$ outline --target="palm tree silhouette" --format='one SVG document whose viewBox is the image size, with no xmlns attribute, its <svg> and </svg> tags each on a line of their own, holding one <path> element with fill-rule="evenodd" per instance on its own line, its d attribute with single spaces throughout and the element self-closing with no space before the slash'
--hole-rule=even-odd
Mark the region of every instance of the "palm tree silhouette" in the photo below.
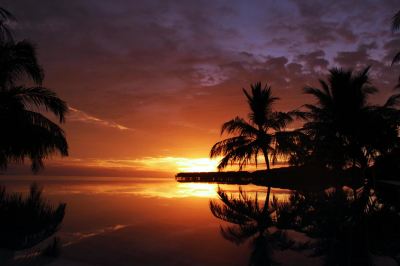
<svg viewBox="0 0 400 266">
<path fill-rule="evenodd" d="M 265 85 L 263 88 L 260 82 L 251 85 L 251 91 L 250 93 L 243 89 L 243 91 L 247 99 L 250 109 L 248 122 L 242 118 L 238 117 L 224 123 L 221 130 L 221 135 L 225 133 L 236 135 L 221 141 L 214 144 L 210 152 L 210 157 L 213 158 L 223 155 L 223 157 L 219 163 L 218 167 L 219 171 L 230 164 L 239 163 L 240 170 L 253 161 L 258 165 L 258 155 L 263 154 L 267 170 L 270 170 L 270 160 L 273 160 L 279 152 L 276 144 L 278 140 L 283 139 L 285 132 L 282 131 L 288 123 L 292 121 L 290 114 L 286 113 L 273 111 L 272 106 L 279 98 L 272 96 L 271 87 Z M 271 188 L 269 185 L 266 198 L 266 209 L 268 206 Z"/>
<path fill-rule="evenodd" d="M 314 144 L 313 152 L 315 157 L 325 164 L 337 169 L 345 167 L 359 167 L 366 169 L 376 155 L 388 151 L 398 143 L 398 137 L 397 130 L 399 121 L 398 116 L 398 110 L 394 108 L 400 99 L 398 94 L 389 98 L 385 105 L 381 106 L 372 105 L 368 103 L 368 97 L 378 91 L 372 86 L 368 75 L 369 67 L 357 73 L 335 68 L 330 70 L 330 74 L 327 81 L 320 80 L 321 88 L 305 87 L 304 92 L 316 97 L 317 103 L 304 105 L 308 110 L 305 115 L 307 121 L 302 128 L 311 138 Z"/>
<path fill-rule="evenodd" d="M 8 22 L 16 20 L 14 16 L 8 11 L 5 9 L 0 7 L 0 42 L 4 42 L 9 40 L 13 40 L 13 36 L 11 31 L 8 26 Z"/>
<path fill-rule="evenodd" d="M 392 18 L 392 22 L 391 27 L 393 32 L 395 32 L 399 30 L 400 28 L 400 9 Z M 400 52 L 398 52 L 395 56 L 392 61 L 392 64 L 396 63 L 400 61 Z"/>
<path fill-rule="evenodd" d="M 249 262 L 251 266 L 262 266 L 276 264 L 272 258 L 273 248 L 279 248 L 284 249 L 288 248 L 293 244 L 280 229 L 270 233 L 269 228 L 275 225 L 275 220 L 273 217 L 274 210 L 269 210 L 266 214 L 265 209 L 260 206 L 257 193 L 253 199 L 246 194 L 239 186 L 239 193 L 238 197 L 230 196 L 223 190 L 218 188 L 219 201 L 210 200 L 210 209 L 213 215 L 217 218 L 232 224 L 228 226 L 220 228 L 223 238 L 238 245 L 244 243 L 249 240 L 251 241 L 252 250 Z"/>
<path fill-rule="evenodd" d="M 0 123 L 2 126 L 0 133 L 0 168 L 6 168 L 9 162 L 22 163 L 26 157 L 30 159 L 32 170 L 35 172 L 43 167 L 43 159 L 58 151 L 63 156 L 68 156 L 68 147 L 64 132 L 57 123 L 46 117 L 42 111 L 50 112 L 55 115 L 60 123 L 65 122 L 65 116 L 68 110 L 66 102 L 62 100 L 52 91 L 42 86 L 44 75 L 42 67 L 38 64 L 35 48 L 29 41 L 14 41 L 12 34 L 5 24 L 6 20 L 12 18 L 12 14 L 0 7 Z M 32 81 L 32 86 L 27 86 L 22 81 Z"/>
<path fill-rule="evenodd" d="M 14 18 L 11 13 L 0 7 L 0 123 L 2 127 L 0 131 L 0 168 L 6 168 L 9 162 L 21 163 L 27 157 L 32 161 L 32 170 L 36 171 L 43 167 L 43 159 L 58 150 L 62 155 L 68 155 L 68 147 L 63 130 L 54 122 L 43 115 L 43 111 L 53 113 L 61 124 L 65 121 L 65 115 L 68 109 L 66 103 L 50 90 L 41 86 L 45 75 L 37 60 L 35 49 L 29 41 L 15 41 L 7 23 Z M 66 204 L 60 204 L 56 207 L 48 203 L 42 196 L 42 189 L 34 183 L 31 187 L 29 194 L 25 197 L 20 193 L 6 193 L 5 187 L 0 186 L 0 259 L 2 264 L 17 265 L 43 265 L 49 263 L 49 260 L 42 261 L 38 255 L 55 256 L 59 254 L 60 242 L 55 238 L 52 244 L 42 251 L 37 249 L 34 254 L 29 254 L 25 256 L 14 257 L 14 252 L 29 249 L 49 238 L 58 231 L 64 217 Z M 28 81 L 33 86 L 25 86 Z"/>
<path fill-rule="evenodd" d="M 391 29 L 392 27 L 392 32 L 397 32 L 400 28 L 400 9 L 392 18 Z M 399 53 L 398 51 L 394 57 L 393 56 L 392 62 L 392 66 L 400 61 L 400 50 Z M 400 88 L 400 75 L 398 79 L 398 83 L 396 86 L 396 88 Z"/>
</svg>

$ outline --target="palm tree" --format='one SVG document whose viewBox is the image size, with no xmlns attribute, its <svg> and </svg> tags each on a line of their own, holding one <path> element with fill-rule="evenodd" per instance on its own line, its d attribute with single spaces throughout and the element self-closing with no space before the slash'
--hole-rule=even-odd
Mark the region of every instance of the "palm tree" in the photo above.
<svg viewBox="0 0 400 266">
<path fill-rule="evenodd" d="M 397 128 L 399 124 L 398 111 L 393 107 L 398 104 L 399 95 L 394 95 L 388 99 L 385 105 L 381 106 L 372 105 L 368 103 L 368 97 L 378 91 L 372 86 L 368 74 L 369 66 L 362 71 L 357 73 L 335 68 L 330 70 L 328 81 L 320 80 L 321 88 L 305 87 L 304 92 L 316 97 L 317 103 L 304 105 L 308 110 L 305 115 L 307 121 L 303 127 L 303 131 L 310 136 L 314 143 L 313 155 L 326 164 L 337 169 L 350 166 L 365 169 L 376 155 L 389 150 L 398 140 Z"/>
<path fill-rule="evenodd" d="M 11 31 L 8 26 L 8 22 L 13 21 L 15 21 L 15 17 L 8 11 L 5 9 L 0 7 L 0 42 L 7 42 L 5 41 L 13 40 L 13 36 Z"/>
<path fill-rule="evenodd" d="M 0 122 L 3 128 L 0 131 L 0 168 L 5 169 L 10 162 L 22 163 L 26 157 L 30 159 L 32 170 L 36 172 L 43 167 L 43 159 L 58 151 L 63 156 L 68 155 L 68 147 L 64 132 L 57 123 L 54 122 L 43 114 L 44 111 L 54 114 L 60 123 L 65 122 L 65 116 L 68 110 L 67 104 L 62 100 L 52 91 L 42 86 L 44 76 L 42 67 L 38 64 L 35 48 L 29 41 L 14 41 L 11 33 L 5 25 L 5 20 L 13 16 L 7 11 L 1 8 L 0 9 Z M 24 84 L 30 80 L 32 83 L 31 87 Z"/>
<path fill-rule="evenodd" d="M 222 155 L 223 157 L 219 163 L 218 167 L 219 171 L 230 164 L 239 163 L 240 170 L 254 160 L 256 166 L 258 163 L 258 155 L 263 154 L 267 170 L 270 170 L 270 161 L 274 159 L 279 154 L 276 143 L 286 133 L 282 131 L 292 119 L 288 113 L 278 112 L 273 111 L 272 106 L 279 98 L 272 96 L 271 87 L 266 85 L 262 87 L 261 83 L 256 83 L 250 87 L 252 88 L 250 93 L 243 89 L 243 91 L 247 99 L 250 108 L 249 117 L 249 121 L 244 120 L 243 118 L 237 117 L 223 124 L 221 131 L 221 135 L 226 133 L 235 135 L 234 136 L 216 143 L 212 148 L 210 152 L 210 157 L 214 158 Z M 271 188 L 269 185 L 266 198 L 266 208 L 267 210 Z"/>
<path fill-rule="evenodd" d="M 392 22 L 391 26 L 392 28 L 392 32 L 395 32 L 399 30 L 400 28 L 400 9 L 392 18 Z M 393 57 L 392 61 L 392 65 L 399 62 L 400 60 L 400 51 Z M 400 75 L 398 79 L 398 83 L 396 86 L 396 88 L 400 88 Z"/>
<path fill-rule="evenodd" d="M 398 31 L 400 28 L 400 9 L 392 18 L 392 25 L 391 23 L 392 31 L 394 32 Z M 396 63 L 400 61 L 400 52 L 398 52 L 395 56 L 392 61 L 392 64 Z"/>
</svg>

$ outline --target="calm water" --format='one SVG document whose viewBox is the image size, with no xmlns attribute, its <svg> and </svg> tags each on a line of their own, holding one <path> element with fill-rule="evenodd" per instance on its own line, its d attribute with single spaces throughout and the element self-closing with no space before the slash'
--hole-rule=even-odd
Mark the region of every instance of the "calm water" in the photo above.
<svg viewBox="0 0 400 266">
<path fill-rule="evenodd" d="M 26 192 L 31 182 L 35 180 L 44 187 L 45 197 L 52 203 L 66 202 L 67 206 L 66 216 L 59 234 L 63 243 L 62 256 L 50 265 L 247 265 L 250 251 L 248 244 L 236 245 L 223 239 L 220 234 L 221 221 L 212 216 L 209 207 L 209 199 L 217 199 L 216 192 L 218 185 L 199 183 L 178 183 L 172 178 L 129 178 L 57 177 L 4 177 L 0 178 L 0 184 L 6 185 L 8 191 Z M 276 253 L 276 258 L 284 265 L 306 265 L 317 262 L 315 258 L 309 258 L 304 254 L 288 251 Z M 259 193 L 259 198 L 265 198 L 265 187 L 243 186 L 245 190 L 253 194 Z M 273 189 L 274 195 L 281 199 L 288 198 L 289 190 Z M 221 188 L 237 194 L 238 185 L 221 185 Z"/>
</svg>

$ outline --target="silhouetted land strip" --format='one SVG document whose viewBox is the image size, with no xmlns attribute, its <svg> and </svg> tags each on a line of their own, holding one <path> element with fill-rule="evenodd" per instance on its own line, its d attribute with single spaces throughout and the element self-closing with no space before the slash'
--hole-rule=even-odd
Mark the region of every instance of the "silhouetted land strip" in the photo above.
<svg viewBox="0 0 400 266">
<path fill-rule="evenodd" d="M 323 167 L 307 166 L 293 167 L 285 167 L 266 170 L 260 170 L 252 172 L 244 171 L 220 172 L 194 172 L 178 173 L 175 179 L 179 182 L 201 182 L 227 184 L 235 184 L 242 185 L 251 184 L 263 186 L 270 186 L 291 189 L 321 189 L 339 185 L 342 186 L 346 185 L 352 187 L 361 187 L 363 182 L 360 168 L 335 171 Z"/>
</svg>

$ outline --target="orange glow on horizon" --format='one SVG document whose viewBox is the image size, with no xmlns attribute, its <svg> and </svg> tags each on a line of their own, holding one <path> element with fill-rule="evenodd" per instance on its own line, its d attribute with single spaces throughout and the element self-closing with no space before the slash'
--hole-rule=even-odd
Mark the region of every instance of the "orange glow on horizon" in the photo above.
<svg viewBox="0 0 400 266">
<path fill-rule="evenodd" d="M 136 159 L 82 159 L 70 158 L 48 161 L 49 165 L 61 167 L 86 167 L 96 169 L 113 169 L 126 170 L 127 172 L 134 171 L 153 171 L 177 173 L 178 172 L 209 172 L 218 171 L 217 166 L 219 162 L 219 158 L 215 159 L 210 159 L 206 157 L 200 158 L 195 158 L 173 157 L 172 156 L 164 157 L 147 157 Z"/>
<path fill-rule="evenodd" d="M 185 157 L 159 156 L 157 157 L 129 158 L 119 159 L 110 158 L 106 159 L 88 158 L 73 158 L 53 159 L 46 162 L 46 173 L 52 168 L 52 175 L 65 175 L 65 173 L 77 173 L 73 175 L 79 176 L 80 174 L 94 176 L 129 176 L 133 177 L 135 176 L 142 177 L 143 172 L 154 173 L 168 173 L 171 177 L 180 172 L 214 172 L 218 171 L 218 164 L 221 158 L 195 157 L 189 158 Z M 265 165 L 261 156 L 258 160 L 258 164 L 252 163 L 240 170 L 246 171 L 265 170 Z M 232 165 L 228 165 L 223 171 L 239 171 L 239 166 L 237 163 Z M 286 166 L 288 165 L 280 162 L 275 165 L 271 165 L 272 168 Z M 158 174 L 152 177 L 160 177 Z"/>
<path fill-rule="evenodd" d="M 217 168 L 219 160 L 215 160 L 207 158 L 190 159 L 186 159 L 182 158 L 182 160 L 176 162 L 177 168 L 179 172 L 208 172 L 217 171 Z"/>
</svg>

